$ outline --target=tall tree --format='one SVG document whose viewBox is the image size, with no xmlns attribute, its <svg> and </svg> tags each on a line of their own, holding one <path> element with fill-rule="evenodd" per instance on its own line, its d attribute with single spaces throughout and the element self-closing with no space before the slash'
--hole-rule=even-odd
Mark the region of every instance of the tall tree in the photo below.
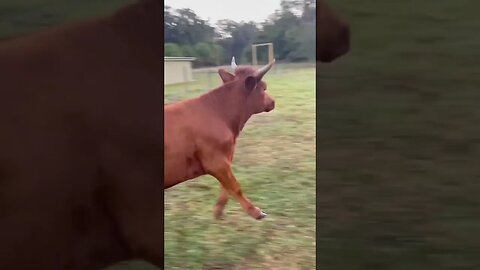
<svg viewBox="0 0 480 270">
<path fill-rule="evenodd" d="M 276 60 L 293 61 L 313 61 L 315 54 L 315 0 L 282 0 L 279 9 L 269 17 L 267 21 L 261 25 L 251 22 L 237 22 L 227 19 L 218 21 L 216 28 L 209 25 L 207 21 L 199 18 L 192 9 L 183 9 L 175 10 L 165 6 L 165 42 L 174 43 L 180 46 L 168 45 L 169 54 L 198 57 L 195 66 L 210 65 L 218 65 L 228 63 L 233 55 L 242 63 L 250 62 L 251 56 L 251 43 L 260 43 L 273 42 Z M 264 49 L 258 49 L 257 54 L 259 61 L 266 61 L 268 50 Z"/>
<path fill-rule="evenodd" d="M 231 20 L 220 20 L 217 25 L 220 31 L 223 35 L 225 40 L 230 40 L 222 42 L 226 51 L 226 58 L 229 59 L 234 55 L 239 60 L 244 53 L 244 52 L 255 40 L 257 35 L 258 29 L 254 22 L 250 22 L 244 23 L 245 22 L 238 23 Z"/>
<path fill-rule="evenodd" d="M 213 42 L 216 33 L 214 28 L 207 23 L 207 21 L 198 17 L 193 10 L 185 8 L 186 9 L 180 9 L 173 11 L 170 7 L 165 7 L 165 42 L 177 43 L 182 45 L 187 44 L 193 45 L 202 42 Z"/>
</svg>

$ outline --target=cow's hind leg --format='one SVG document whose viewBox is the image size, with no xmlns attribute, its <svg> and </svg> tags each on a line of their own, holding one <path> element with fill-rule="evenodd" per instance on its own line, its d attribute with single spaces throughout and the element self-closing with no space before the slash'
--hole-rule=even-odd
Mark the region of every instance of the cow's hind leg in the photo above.
<svg viewBox="0 0 480 270">
<path fill-rule="evenodd" d="M 229 194 L 227 190 L 221 185 L 220 188 L 221 188 L 221 192 L 219 196 L 216 204 L 214 207 L 214 216 L 217 220 L 218 219 L 222 218 L 225 207 L 228 202 L 229 198 Z"/>
</svg>

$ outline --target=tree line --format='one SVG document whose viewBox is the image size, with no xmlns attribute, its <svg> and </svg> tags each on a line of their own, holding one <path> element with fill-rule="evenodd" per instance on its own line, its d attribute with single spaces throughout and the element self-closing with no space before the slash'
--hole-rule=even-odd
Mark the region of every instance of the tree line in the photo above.
<svg viewBox="0 0 480 270">
<path fill-rule="evenodd" d="M 227 19 L 218 21 L 215 26 L 210 25 L 207 20 L 201 18 L 192 10 L 187 8 L 176 9 L 166 6 L 164 10 L 165 26 L 164 32 L 165 44 L 165 56 L 177 56 L 196 57 L 195 66 L 212 66 L 228 64 L 233 55 L 242 63 L 251 63 L 251 44 L 272 42 L 274 46 L 274 52 L 276 60 L 288 62 L 294 62 L 315 61 L 315 0 L 282 0 L 279 8 L 262 23 L 258 24 L 254 22 L 237 22 Z M 266 62 L 268 58 L 267 47 L 257 49 L 257 58 L 261 61 Z"/>
</svg>

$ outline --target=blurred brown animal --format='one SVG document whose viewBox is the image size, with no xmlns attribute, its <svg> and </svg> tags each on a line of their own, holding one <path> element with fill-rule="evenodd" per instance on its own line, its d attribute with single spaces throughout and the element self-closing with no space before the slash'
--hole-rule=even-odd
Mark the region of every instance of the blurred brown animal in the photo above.
<svg viewBox="0 0 480 270">
<path fill-rule="evenodd" d="M 322 62 L 331 62 L 345 54 L 350 50 L 350 27 L 347 22 L 334 12 L 324 0 L 317 0 L 316 7 L 317 16 L 316 21 L 316 60 Z"/>
<path fill-rule="evenodd" d="M 70 269 L 95 270 L 124 260 L 143 259 L 159 267 L 163 268 L 163 210 L 162 167 L 164 163 L 161 118 L 163 56 L 161 52 L 162 32 L 160 2 L 156 0 L 143 0 L 120 10 L 111 16 L 55 28 L 36 35 L 2 41 L 0 47 L 0 269 Z M 210 106 L 202 114 L 208 116 L 216 115 L 208 126 L 217 124 L 221 131 L 210 136 L 198 129 L 203 151 L 194 152 L 195 159 L 187 159 L 191 166 L 187 176 L 191 178 L 200 173 L 212 173 L 224 186 L 215 213 L 220 216 L 229 193 L 232 194 L 252 217 L 261 219 L 265 215 L 245 198 L 230 168 L 236 138 L 251 114 L 273 109 L 274 103 L 265 93 L 266 85 L 261 79 L 261 72 L 246 68 L 238 68 L 234 75 L 224 71 L 219 72 L 225 84 L 203 98 L 215 106 L 224 107 L 236 104 L 230 100 L 219 100 L 230 86 L 243 84 L 251 96 L 238 95 L 252 111 L 245 110 L 241 115 L 230 107 L 232 114 L 217 115 Z M 320 59 L 327 60 L 342 53 L 322 48 L 320 54 L 316 55 L 331 55 Z M 334 34 L 325 34 L 324 44 L 331 44 L 329 40 L 338 40 Z M 173 136 L 166 134 L 174 141 L 184 136 L 191 136 L 180 131 Z M 185 101 L 175 106 L 188 113 L 185 105 L 194 101 Z M 174 173 L 174 182 L 180 180 Z M 175 114 L 171 114 L 169 119 L 175 119 Z M 170 182 L 166 188 L 177 183 Z"/>
<path fill-rule="evenodd" d="M 266 93 L 267 85 L 262 79 L 272 66 L 273 62 L 260 69 L 256 70 L 251 67 L 237 67 L 233 58 L 232 67 L 236 72 L 232 74 L 223 69 L 219 69 L 219 74 L 223 82 L 221 86 L 199 97 L 167 105 L 164 110 L 164 147 L 165 155 L 164 188 L 167 189 L 184 181 L 208 174 L 216 178 L 221 184 L 221 194 L 214 211 L 215 217 L 220 218 L 230 195 L 238 201 L 246 213 L 256 219 L 263 219 L 267 215 L 252 204 L 243 193 L 239 184 L 232 171 L 232 163 L 237 138 L 248 120 L 254 114 L 274 110 L 274 100 Z"/>
<path fill-rule="evenodd" d="M 0 269 L 96 270 L 124 260 L 143 259 L 163 269 L 163 189 L 161 185 L 163 174 L 162 88 L 163 60 L 162 45 L 163 29 L 160 0 L 144 0 L 128 6 L 109 16 L 54 28 L 35 35 L 7 40 L 0 43 Z"/>
</svg>

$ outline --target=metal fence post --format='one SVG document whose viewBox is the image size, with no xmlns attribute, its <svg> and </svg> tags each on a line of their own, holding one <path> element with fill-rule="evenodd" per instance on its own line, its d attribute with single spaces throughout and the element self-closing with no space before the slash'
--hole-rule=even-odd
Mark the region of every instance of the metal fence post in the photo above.
<svg viewBox="0 0 480 270">
<path fill-rule="evenodd" d="M 183 81 L 185 86 L 185 90 L 183 91 L 188 92 L 189 88 L 188 90 L 189 86 L 188 88 L 189 81 L 187 72 L 187 68 L 185 67 L 183 67 Z"/>
</svg>

